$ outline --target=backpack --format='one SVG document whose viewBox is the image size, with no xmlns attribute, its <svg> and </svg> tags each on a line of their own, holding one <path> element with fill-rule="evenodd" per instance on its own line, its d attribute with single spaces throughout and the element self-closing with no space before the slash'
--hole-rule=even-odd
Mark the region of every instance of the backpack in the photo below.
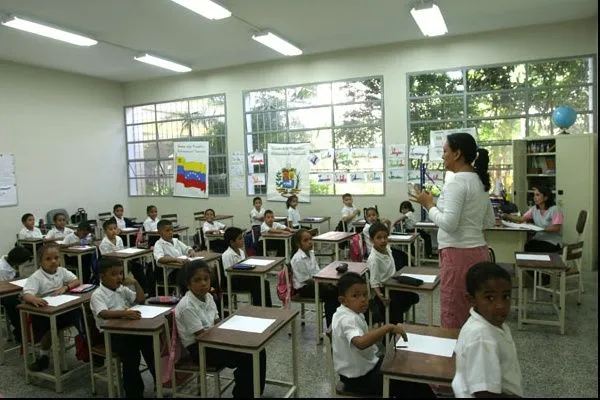
<svg viewBox="0 0 600 400">
<path fill-rule="evenodd" d="M 363 253 L 361 240 L 359 234 L 355 234 L 351 239 L 350 244 L 350 252 L 349 250 L 351 260 L 355 262 L 362 262 L 363 260 Z"/>
<path fill-rule="evenodd" d="M 278 297 L 282 302 L 284 307 L 288 307 L 291 303 L 291 298 L 297 293 L 293 287 L 292 282 L 292 270 L 291 266 L 285 265 L 277 274 L 278 276 L 278 283 L 276 288 Z M 289 286 L 286 281 L 286 270 L 289 271 L 289 282 Z"/>
<path fill-rule="evenodd" d="M 75 214 L 71 215 L 70 220 L 71 218 L 71 223 L 76 224 L 87 221 L 87 215 L 86 211 L 82 208 L 78 208 Z"/>
</svg>

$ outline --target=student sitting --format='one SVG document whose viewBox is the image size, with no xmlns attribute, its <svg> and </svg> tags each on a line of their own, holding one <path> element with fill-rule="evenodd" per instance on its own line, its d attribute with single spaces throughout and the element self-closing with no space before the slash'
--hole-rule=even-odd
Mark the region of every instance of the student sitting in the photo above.
<svg viewBox="0 0 600 400">
<path fill-rule="evenodd" d="M 68 234 L 63 240 L 62 247 L 81 246 L 91 245 L 93 240 L 92 229 L 88 222 L 84 222 L 80 222 L 75 232 Z M 84 283 L 90 283 L 95 276 L 93 276 L 92 265 L 95 254 L 86 254 L 81 256 L 82 266 L 82 279 Z M 78 266 L 78 261 L 77 256 L 73 256 L 65 255 L 65 264 L 70 267 L 77 268 Z"/>
<path fill-rule="evenodd" d="M 368 326 L 363 314 L 367 311 L 369 296 L 364 278 L 354 272 L 347 272 L 338 280 L 338 289 L 340 305 L 333 316 L 332 325 L 332 341 L 334 369 L 344 384 L 345 389 L 351 392 L 369 395 L 381 395 L 383 388 L 383 378 L 380 368 L 383 359 L 377 357 L 377 344 L 389 333 L 401 335 L 406 342 L 407 337 L 400 325 L 386 324 L 368 332 Z M 395 396 L 401 396 L 406 398 L 435 397 L 429 386 L 425 384 L 400 381 L 395 379 L 390 381 L 390 395 Z"/>
<path fill-rule="evenodd" d="M 504 269 L 493 263 L 484 262 L 473 265 L 466 273 L 466 286 L 467 296 L 471 305 L 470 316 L 461 329 L 454 352 L 456 356 L 456 372 L 451 384 L 456 398 L 469 397 L 523 397 L 523 391 L 521 382 L 522 378 L 516 350 L 509 326 L 505 322 L 511 308 L 511 277 Z"/>
<path fill-rule="evenodd" d="M 342 216 L 341 221 L 346 225 L 346 231 L 352 231 L 354 228 L 354 223 L 358 221 L 360 213 L 359 209 L 353 205 L 353 196 L 349 193 L 345 193 L 342 197 L 343 203 L 343 207 L 341 211 Z"/>
<path fill-rule="evenodd" d="M 205 220 L 202 229 L 206 242 L 206 234 L 221 234 L 226 227 L 223 223 L 214 220 L 215 216 L 215 211 L 210 208 L 206 209 L 204 216 Z M 215 252 L 222 253 L 226 250 L 228 246 L 226 241 L 220 239 L 211 240 L 211 250 Z"/>
<path fill-rule="evenodd" d="M 181 271 L 179 284 L 181 293 L 185 293 L 175 308 L 176 323 L 179 336 L 183 345 L 187 350 L 196 364 L 199 362 L 199 353 L 197 338 L 206 330 L 211 328 L 218 319 L 218 311 L 212 296 L 209 292 L 211 287 L 209 266 L 202 260 L 197 260 L 187 264 Z M 205 357 L 207 365 L 213 367 L 226 367 L 235 369 L 234 374 L 235 385 L 232 392 L 234 398 L 254 398 L 252 354 L 243 353 L 219 349 L 207 348 Z M 259 357 L 260 379 L 260 389 L 261 395 L 264 390 L 266 374 L 266 351 L 262 350 Z"/>
<path fill-rule="evenodd" d="M 0 281 L 10 281 L 18 279 L 18 266 L 31 260 L 32 256 L 28 250 L 21 246 L 17 246 L 11 249 L 7 255 L 0 258 Z M 21 328 L 19 316 L 19 313 L 16 307 L 20 303 L 19 294 L 15 295 L 0 298 L 0 305 L 3 307 L 13 329 L 13 334 L 16 342 L 21 343 Z"/>
<path fill-rule="evenodd" d="M 272 233 L 291 232 L 295 232 L 295 230 L 284 225 L 280 223 L 274 221 L 274 214 L 272 210 L 266 210 L 264 214 L 264 221 L 261 225 L 261 234 L 267 232 Z M 267 251 L 273 250 L 277 252 L 277 256 L 283 256 L 285 253 L 285 243 L 278 240 L 272 241 L 268 246 L 265 242 L 265 238 L 261 237 L 261 241 L 263 241 L 263 245 L 267 247 Z"/>
<path fill-rule="evenodd" d="M 320 271 L 314 252 L 313 247 L 312 235 L 307 229 L 301 229 L 295 233 L 293 240 L 298 249 L 291 260 L 293 286 L 299 295 L 306 298 L 315 298 L 315 283 L 312 277 Z M 320 284 L 319 291 L 319 297 L 324 302 L 325 310 L 325 315 L 327 327 L 331 326 L 332 317 L 339 304 L 337 297 L 337 289 L 333 286 L 329 284 Z"/>
<path fill-rule="evenodd" d="M 98 329 L 102 333 L 101 325 L 104 319 L 129 319 L 136 320 L 141 318 L 140 311 L 128 309 L 135 304 L 144 304 L 145 298 L 143 289 L 135 279 L 130 277 L 123 277 L 123 267 L 118 259 L 103 258 L 98 265 L 100 276 L 100 285 L 91 296 L 90 306 Z M 145 362 L 155 380 L 153 343 L 152 337 L 146 336 L 120 334 L 110 334 L 112 349 L 119 355 L 123 368 L 123 384 L 126 398 L 143 398 L 144 386 L 140 371 L 140 352 L 144 358 Z M 135 285 L 136 292 L 123 285 Z"/>
<path fill-rule="evenodd" d="M 224 270 L 225 280 L 227 276 L 227 268 L 243 261 L 246 257 L 243 248 L 244 247 L 243 232 L 240 228 L 234 227 L 230 227 L 225 230 L 224 239 L 230 245 L 222 255 L 222 261 Z M 249 291 L 251 294 L 251 301 L 253 305 L 262 306 L 260 281 L 259 277 L 243 276 L 235 275 L 231 277 L 231 287 L 232 291 Z M 266 307 L 272 307 L 271 295 L 269 282 L 265 280 L 265 295 Z"/>
<path fill-rule="evenodd" d="M 24 227 L 18 234 L 18 240 L 27 239 L 40 239 L 43 237 L 42 233 L 39 228 L 35 227 L 35 218 L 32 213 L 27 213 L 22 216 L 21 220 Z"/>
<path fill-rule="evenodd" d="M 49 303 L 42 297 L 60 295 L 66 293 L 72 288 L 79 286 L 81 283 L 73 273 L 60 266 L 60 255 L 59 246 L 50 242 L 43 246 L 39 254 L 39 260 L 40 268 L 29 276 L 23 290 L 22 301 L 40 307 L 45 307 Z M 49 365 L 49 352 L 51 345 L 50 318 L 45 316 L 31 315 L 34 343 L 40 342 L 40 357 L 28 367 L 33 371 L 41 371 L 47 369 Z M 81 316 L 80 310 L 76 309 L 60 315 L 55 318 L 58 331 L 68 326 L 79 326 L 78 321 Z"/>
<path fill-rule="evenodd" d="M 147 217 L 143 223 L 143 228 L 145 232 L 153 232 L 157 231 L 157 224 L 160 220 L 158 214 L 157 207 L 153 205 L 150 205 L 146 207 Z"/>
<path fill-rule="evenodd" d="M 415 225 L 416 221 L 414 213 L 414 209 L 410 201 L 403 201 L 399 207 L 400 217 L 394 222 L 394 226 L 398 225 L 402 223 L 404 228 L 404 232 L 411 233 L 415 232 Z M 419 230 L 419 236 L 423 239 L 424 243 L 425 256 L 428 258 L 433 258 L 432 246 L 432 242 L 431 235 L 423 230 Z"/>
<path fill-rule="evenodd" d="M 173 225 L 171 221 L 167 220 L 160 220 L 157 225 L 158 231 L 160 235 L 160 239 L 155 243 L 153 253 L 154 259 L 161 267 L 169 269 L 168 264 L 182 266 L 190 261 L 188 259 L 180 258 L 179 257 L 184 256 L 191 257 L 195 256 L 194 249 L 181 241 L 173 237 Z M 169 282 L 176 282 L 176 273 L 169 277 Z M 168 275 L 172 275 L 169 271 Z"/>
<path fill-rule="evenodd" d="M 419 302 L 419 298 L 418 294 L 412 292 L 396 291 L 391 291 L 388 299 L 384 294 L 383 284 L 396 273 L 396 268 L 390 247 L 388 245 L 389 230 L 383 223 L 374 223 L 369 230 L 370 237 L 373 243 L 373 249 L 367 261 L 367 266 L 370 272 L 370 283 L 376 294 L 375 301 L 378 310 L 374 310 L 374 315 L 379 310 L 379 315 L 384 316 L 386 307 L 390 307 L 390 323 L 396 323 L 403 322 L 403 314 L 409 310 L 411 306 Z"/>
<path fill-rule="evenodd" d="M 115 204 L 113 207 L 113 216 L 112 218 L 116 223 L 118 231 L 119 235 L 123 229 L 133 227 L 133 221 L 130 219 L 124 217 L 124 207 L 120 204 Z"/>
<path fill-rule="evenodd" d="M 54 227 L 47 232 L 45 236 L 45 240 L 56 240 L 65 238 L 68 235 L 74 232 L 71 228 L 66 227 L 67 217 L 64 213 L 56 213 L 53 217 Z"/>
</svg>

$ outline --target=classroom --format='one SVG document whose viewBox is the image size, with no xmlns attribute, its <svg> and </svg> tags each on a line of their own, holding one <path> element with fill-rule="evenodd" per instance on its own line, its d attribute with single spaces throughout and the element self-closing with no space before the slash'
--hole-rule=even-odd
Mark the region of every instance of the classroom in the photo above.
<svg viewBox="0 0 600 400">
<path fill-rule="evenodd" d="M 69 225 L 77 225 L 70 217 L 83 208 L 89 220 L 99 221 L 119 203 L 127 217 L 142 225 L 152 204 L 161 215 L 176 214 L 176 227 L 189 227 L 179 238 L 191 247 L 208 208 L 218 216 L 229 216 L 219 222 L 252 232 L 250 214 L 255 196 L 278 217 L 287 216 L 286 199 L 294 193 L 302 217 L 328 217 L 317 234 L 335 230 L 344 206 L 342 195 L 350 193 L 362 219 L 367 208 L 376 206 L 379 216 L 395 221 L 413 183 L 432 191 L 444 187 L 444 164 L 440 156 L 445 134 L 469 132 L 489 154 L 490 193 L 515 204 L 522 215 L 534 204 L 534 187 L 549 186 L 564 217 L 563 243 L 584 242 L 581 272 L 584 288 L 578 305 L 576 293 L 567 295 L 561 328 L 519 322 L 514 305 L 507 319 L 518 354 L 524 397 L 598 397 L 597 284 L 598 1 L 590 0 L 434 0 L 445 18 L 447 34 L 426 37 L 411 15 L 411 8 L 430 7 L 431 0 L 214 0 L 232 14 L 208 19 L 182 6 L 179 0 L 94 1 L 90 0 L 0 0 L 0 256 L 5 255 L 14 247 L 24 213 L 33 213 L 35 224 L 53 224 L 46 216 L 50 210 L 65 209 Z M 297 315 L 297 392 L 300 397 L 335 397 L 329 373 L 326 342 L 320 340 L 324 318 L 315 324 L 315 304 L 308 303 L 305 325 Z M 0 370 L 0 397 L 91 397 L 89 369 L 84 368 L 65 380 L 62 393 L 57 393 L 54 384 L 35 379 L 27 384 L 20 351 L 7 352 Z M 290 364 L 292 338 L 281 332 L 266 345 L 268 379 L 288 380 L 295 370 Z M 9 20 L 28 19 L 95 39 L 96 45 L 77 46 L 10 27 Z M 522 252 L 527 233 L 512 234 L 491 230 L 484 235 L 498 263 L 515 264 L 515 251 Z M 440 288 L 420 297 L 411 314 L 418 324 L 441 325 Z M 303 53 L 287 57 L 260 43 L 268 31 L 281 37 Z M 332 251 L 317 259 L 321 267 L 341 261 L 351 263 L 351 251 L 326 244 Z M 176 72 L 135 60 L 146 53 L 180 64 L 188 72 Z M 179 182 L 178 170 L 193 170 L 201 162 L 202 189 Z M 424 249 L 417 246 L 411 264 L 439 271 L 437 259 L 425 265 Z M 278 275 L 267 275 L 274 310 L 279 308 Z M 263 397 L 282 397 L 286 391 L 268 382 Z M 556 113 L 571 110 L 577 118 L 563 128 Z M 153 396 L 151 375 L 144 372 L 145 396 Z M 581 209 L 588 212 L 581 236 L 576 230 Z M 412 201 L 418 221 L 428 218 L 419 203 Z M 108 385 L 99 382 L 95 396 L 109 395 Z M 102 224 L 98 222 L 94 234 L 102 238 Z M 220 252 L 216 239 L 208 249 Z M 291 310 L 300 311 L 300 303 L 292 302 Z M 226 368 L 221 380 L 234 375 Z M 249 301 L 239 296 L 241 309 Z"/>
</svg>

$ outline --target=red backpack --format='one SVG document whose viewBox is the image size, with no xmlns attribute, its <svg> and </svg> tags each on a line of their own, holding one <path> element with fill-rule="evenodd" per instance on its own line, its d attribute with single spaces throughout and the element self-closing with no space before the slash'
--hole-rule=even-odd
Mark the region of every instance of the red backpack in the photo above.
<svg viewBox="0 0 600 400">
<path fill-rule="evenodd" d="M 351 239 L 350 243 L 350 247 L 349 251 L 351 260 L 355 262 L 362 262 L 363 260 L 363 254 L 362 245 L 361 241 L 360 234 L 355 234 Z"/>
<path fill-rule="evenodd" d="M 292 283 L 292 270 L 291 266 L 285 265 L 277 274 L 279 279 L 277 286 L 277 293 L 278 297 L 282 302 L 284 307 L 291 305 L 291 299 L 296 293 Z M 289 284 L 287 283 L 286 276 L 286 270 L 289 271 Z"/>
</svg>

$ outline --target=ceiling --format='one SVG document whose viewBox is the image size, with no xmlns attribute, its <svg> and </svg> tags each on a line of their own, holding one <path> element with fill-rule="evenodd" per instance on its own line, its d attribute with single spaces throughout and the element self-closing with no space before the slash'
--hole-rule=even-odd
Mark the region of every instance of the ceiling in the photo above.
<svg viewBox="0 0 600 400">
<path fill-rule="evenodd" d="M 412 0 L 220 0 L 235 17 L 217 21 L 208 20 L 168 0 L 0 0 L 0 13 L 21 15 L 91 36 L 101 42 L 97 46 L 79 47 L 26 33 L 0 25 L 0 59 L 76 73 L 122 82 L 137 81 L 177 74 L 135 61 L 133 57 L 145 51 L 185 64 L 198 71 L 286 58 L 250 39 L 256 28 L 273 30 L 303 49 L 305 55 L 397 42 L 435 39 L 423 37 L 410 15 Z M 597 16 L 598 0 L 436 0 L 445 17 L 450 36 L 585 18 Z"/>
</svg>

